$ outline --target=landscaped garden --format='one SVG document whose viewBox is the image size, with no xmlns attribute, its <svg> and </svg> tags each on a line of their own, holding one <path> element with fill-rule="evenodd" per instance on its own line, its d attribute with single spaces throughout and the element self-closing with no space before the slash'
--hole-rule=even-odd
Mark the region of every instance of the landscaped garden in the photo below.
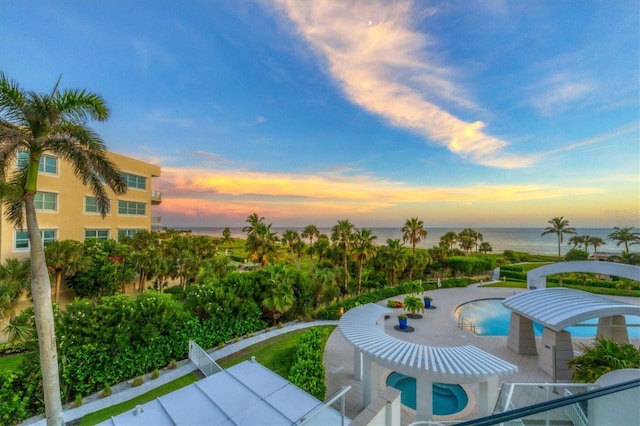
<svg viewBox="0 0 640 426">
<path fill-rule="evenodd" d="M 526 269 L 536 265 L 511 265 L 516 262 L 533 260 L 525 254 L 510 252 L 497 255 L 472 251 L 469 229 L 460 250 L 448 242 L 428 250 L 404 247 L 400 240 L 389 240 L 386 245 L 376 246 L 372 233 L 356 229 L 347 221 L 339 221 L 330 237 L 321 235 L 310 225 L 300 236 L 294 231 L 284 233 L 281 243 L 263 220 L 252 215 L 247 220 L 247 239 L 213 238 L 170 230 L 159 232 L 142 232 L 120 242 L 88 240 L 84 243 L 65 244 L 66 250 L 55 250 L 58 241 L 47 246 L 48 264 L 65 266 L 50 269 L 54 276 L 61 276 L 79 298 L 55 312 L 55 316 L 62 396 L 65 402 L 77 401 L 115 385 L 163 368 L 177 360 L 185 359 L 190 339 L 204 348 L 216 348 L 280 323 L 301 319 L 338 319 L 342 313 L 356 306 L 406 294 L 419 298 L 421 292 L 438 288 L 463 287 L 470 283 L 490 280 L 489 271 L 499 265 L 506 281 L 493 285 L 526 286 Z M 0 374 L 0 422 L 12 424 L 43 411 L 42 389 L 35 337 L 33 310 L 14 312 L 15 296 L 29 279 L 17 273 L 8 274 L 3 264 L 0 279 L 8 291 L 4 321 L 10 323 L 15 337 L 11 350 L 19 350 L 29 355 L 4 361 L 10 366 Z M 561 284 L 609 294 L 638 295 L 639 291 L 625 280 L 598 280 L 592 274 L 564 277 Z M 291 344 L 282 344 L 288 349 L 269 367 L 295 381 L 286 369 L 292 356 Z M 400 300 L 415 315 L 422 309 L 421 300 Z M 322 396 L 323 383 L 321 378 L 308 391 Z M 30 270 L 12 263 L 11 270 Z M 553 257 L 546 256 L 534 260 L 549 262 Z M 135 291 L 131 292 L 131 280 L 140 277 L 134 284 Z M 256 356 L 264 363 L 267 353 Z M 298 373 L 299 377 L 311 377 L 306 373 Z M 549 285 L 557 285 L 550 276 Z"/>
</svg>

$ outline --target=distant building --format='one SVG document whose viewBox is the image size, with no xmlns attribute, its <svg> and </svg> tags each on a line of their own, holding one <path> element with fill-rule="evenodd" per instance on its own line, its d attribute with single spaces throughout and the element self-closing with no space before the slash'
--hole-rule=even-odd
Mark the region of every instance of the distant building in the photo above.
<svg viewBox="0 0 640 426">
<path fill-rule="evenodd" d="M 161 204 L 161 193 L 152 189 L 152 178 L 160 176 L 161 170 L 159 166 L 114 153 L 108 152 L 107 156 L 120 170 L 128 185 L 128 191 L 118 197 L 109 190 L 111 197 L 109 213 L 103 218 L 98 210 L 91 190 L 77 178 L 70 163 L 61 158 L 50 155 L 43 155 L 40 163 L 38 181 L 38 192 L 35 198 L 38 222 L 45 246 L 50 241 L 71 239 L 82 242 L 87 238 L 110 239 L 116 240 L 123 235 L 131 235 L 143 230 L 151 230 L 151 226 L 160 224 L 159 218 L 152 218 L 151 206 Z M 0 205 L 0 263 L 9 258 L 29 258 L 29 245 L 27 229 L 17 229 L 5 220 L 3 208 Z"/>
</svg>

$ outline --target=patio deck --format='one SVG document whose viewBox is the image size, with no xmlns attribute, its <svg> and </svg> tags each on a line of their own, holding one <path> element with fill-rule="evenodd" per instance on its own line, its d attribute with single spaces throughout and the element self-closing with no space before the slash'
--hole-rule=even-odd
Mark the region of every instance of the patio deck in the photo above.
<svg viewBox="0 0 640 426">
<path fill-rule="evenodd" d="M 481 287 L 477 284 L 466 288 L 440 289 L 424 293 L 434 298 L 432 304 L 438 308 L 424 311 L 422 319 L 410 319 L 409 324 L 416 329 L 414 333 L 404 333 L 393 330 L 397 322 L 395 317 L 403 311 L 394 308 L 394 315 L 385 322 L 385 332 L 397 338 L 412 342 L 436 346 L 451 346 L 472 345 L 517 366 L 520 371 L 500 378 L 500 382 L 551 382 L 552 378 L 538 368 L 538 357 L 533 355 L 520 355 L 507 347 L 507 336 L 478 336 L 469 331 L 458 328 L 454 312 L 458 306 L 472 300 L 492 298 L 505 298 L 526 290 L 522 289 Z M 324 362 L 326 370 L 327 394 L 331 394 L 342 386 L 351 385 L 352 389 L 347 395 L 347 415 L 354 419 L 363 408 L 362 382 L 354 380 L 354 349 L 337 327 L 330 337 L 325 348 Z M 434 420 L 472 419 L 479 416 L 477 405 L 473 402 L 461 414 L 449 416 L 435 416 Z M 372 379 L 379 383 L 379 391 L 384 388 L 384 380 L 391 371 L 378 365 L 373 374 L 377 376 Z M 402 406 L 402 425 L 415 421 L 415 411 Z M 463 385 L 469 394 L 471 401 L 478 400 L 478 385 Z M 594 339 L 583 339 L 573 338 L 574 345 L 581 343 L 589 343 Z M 639 304 L 638 298 L 619 298 L 630 303 Z M 633 339 L 632 344 L 639 345 L 640 339 Z M 405 296 L 397 296 L 393 300 L 402 300 Z M 386 307 L 386 299 L 378 303 Z M 541 339 L 536 338 L 538 346 Z"/>
</svg>

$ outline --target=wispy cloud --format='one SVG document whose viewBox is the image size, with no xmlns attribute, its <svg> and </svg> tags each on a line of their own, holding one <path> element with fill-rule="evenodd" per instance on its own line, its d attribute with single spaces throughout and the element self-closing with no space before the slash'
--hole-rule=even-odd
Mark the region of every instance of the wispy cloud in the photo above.
<svg viewBox="0 0 640 426">
<path fill-rule="evenodd" d="M 134 52 L 138 67 L 143 71 L 147 71 L 153 62 L 158 62 L 164 65 L 171 65 L 174 61 L 172 55 L 160 46 L 147 40 L 137 38 L 130 41 L 131 47 Z"/>
<path fill-rule="evenodd" d="M 429 141 L 443 145 L 453 152 L 476 163 L 494 167 L 513 168 L 530 166 L 535 158 L 518 155 L 511 155 L 506 152 L 508 142 L 485 133 L 486 122 L 478 121 L 470 122 L 458 118 L 440 105 L 448 103 L 471 109 L 477 108 L 473 100 L 466 96 L 464 88 L 455 83 L 455 72 L 440 62 L 433 47 L 437 42 L 415 29 L 418 19 L 427 19 L 438 11 L 433 8 L 422 10 L 410 2 L 394 3 L 375 1 L 323 2 L 305 2 L 294 0 L 280 0 L 279 3 L 289 19 L 294 22 L 299 32 L 326 61 L 329 72 L 340 84 L 347 97 L 357 105 L 382 117 L 389 123 L 424 136 Z"/>
<path fill-rule="evenodd" d="M 546 77 L 541 81 L 529 89 L 531 96 L 530 102 L 538 111 L 544 115 L 549 116 L 559 113 L 574 105 L 588 96 L 596 90 L 595 83 L 586 78 L 566 72 L 551 75 Z"/>
<path fill-rule="evenodd" d="M 320 214 L 337 217 L 347 214 L 376 212 L 432 203 L 450 203 L 462 205 L 470 205 L 476 203 L 510 203 L 522 201 L 559 199 L 563 197 L 599 193 L 600 189 L 592 187 L 578 187 L 537 184 L 496 185 L 479 183 L 471 186 L 434 187 L 409 185 L 403 182 L 387 180 L 370 175 L 357 175 L 353 173 L 331 172 L 313 174 L 275 173 L 240 170 L 213 171 L 206 169 L 195 169 L 163 168 L 162 177 L 157 182 L 157 186 L 163 193 L 163 197 L 171 202 L 162 204 L 159 210 L 169 213 L 206 216 L 214 213 L 230 216 L 245 216 L 256 209 L 272 217 L 305 216 L 311 217 Z"/>
</svg>

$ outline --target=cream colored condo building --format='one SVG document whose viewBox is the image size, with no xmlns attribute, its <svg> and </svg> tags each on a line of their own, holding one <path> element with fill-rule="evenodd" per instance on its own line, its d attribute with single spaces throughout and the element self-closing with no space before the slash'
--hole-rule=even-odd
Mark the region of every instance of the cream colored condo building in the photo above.
<svg viewBox="0 0 640 426">
<path fill-rule="evenodd" d="M 117 154 L 109 152 L 108 157 L 120 170 L 128 185 L 128 190 L 124 195 L 116 196 L 108 189 L 111 197 L 109 213 L 103 218 L 99 213 L 91 190 L 76 177 L 71 164 L 60 158 L 44 154 L 40 163 L 38 181 L 38 192 L 35 198 L 35 205 L 37 212 L 38 224 L 45 244 L 51 241 L 72 239 L 82 242 L 87 238 L 110 239 L 116 240 L 123 235 L 131 235 L 142 230 L 150 230 L 152 225 L 160 224 L 158 218 L 152 218 L 150 206 L 161 204 L 161 194 L 157 191 L 152 190 L 152 178 L 160 176 L 160 167 L 155 165 Z M 10 258 L 29 258 L 29 244 L 26 223 L 24 229 L 17 229 L 11 224 L 7 222 L 3 211 L 0 220 L 0 261 Z M 18 161 L 25 161 L 19 156 Z"/>
</svg>

